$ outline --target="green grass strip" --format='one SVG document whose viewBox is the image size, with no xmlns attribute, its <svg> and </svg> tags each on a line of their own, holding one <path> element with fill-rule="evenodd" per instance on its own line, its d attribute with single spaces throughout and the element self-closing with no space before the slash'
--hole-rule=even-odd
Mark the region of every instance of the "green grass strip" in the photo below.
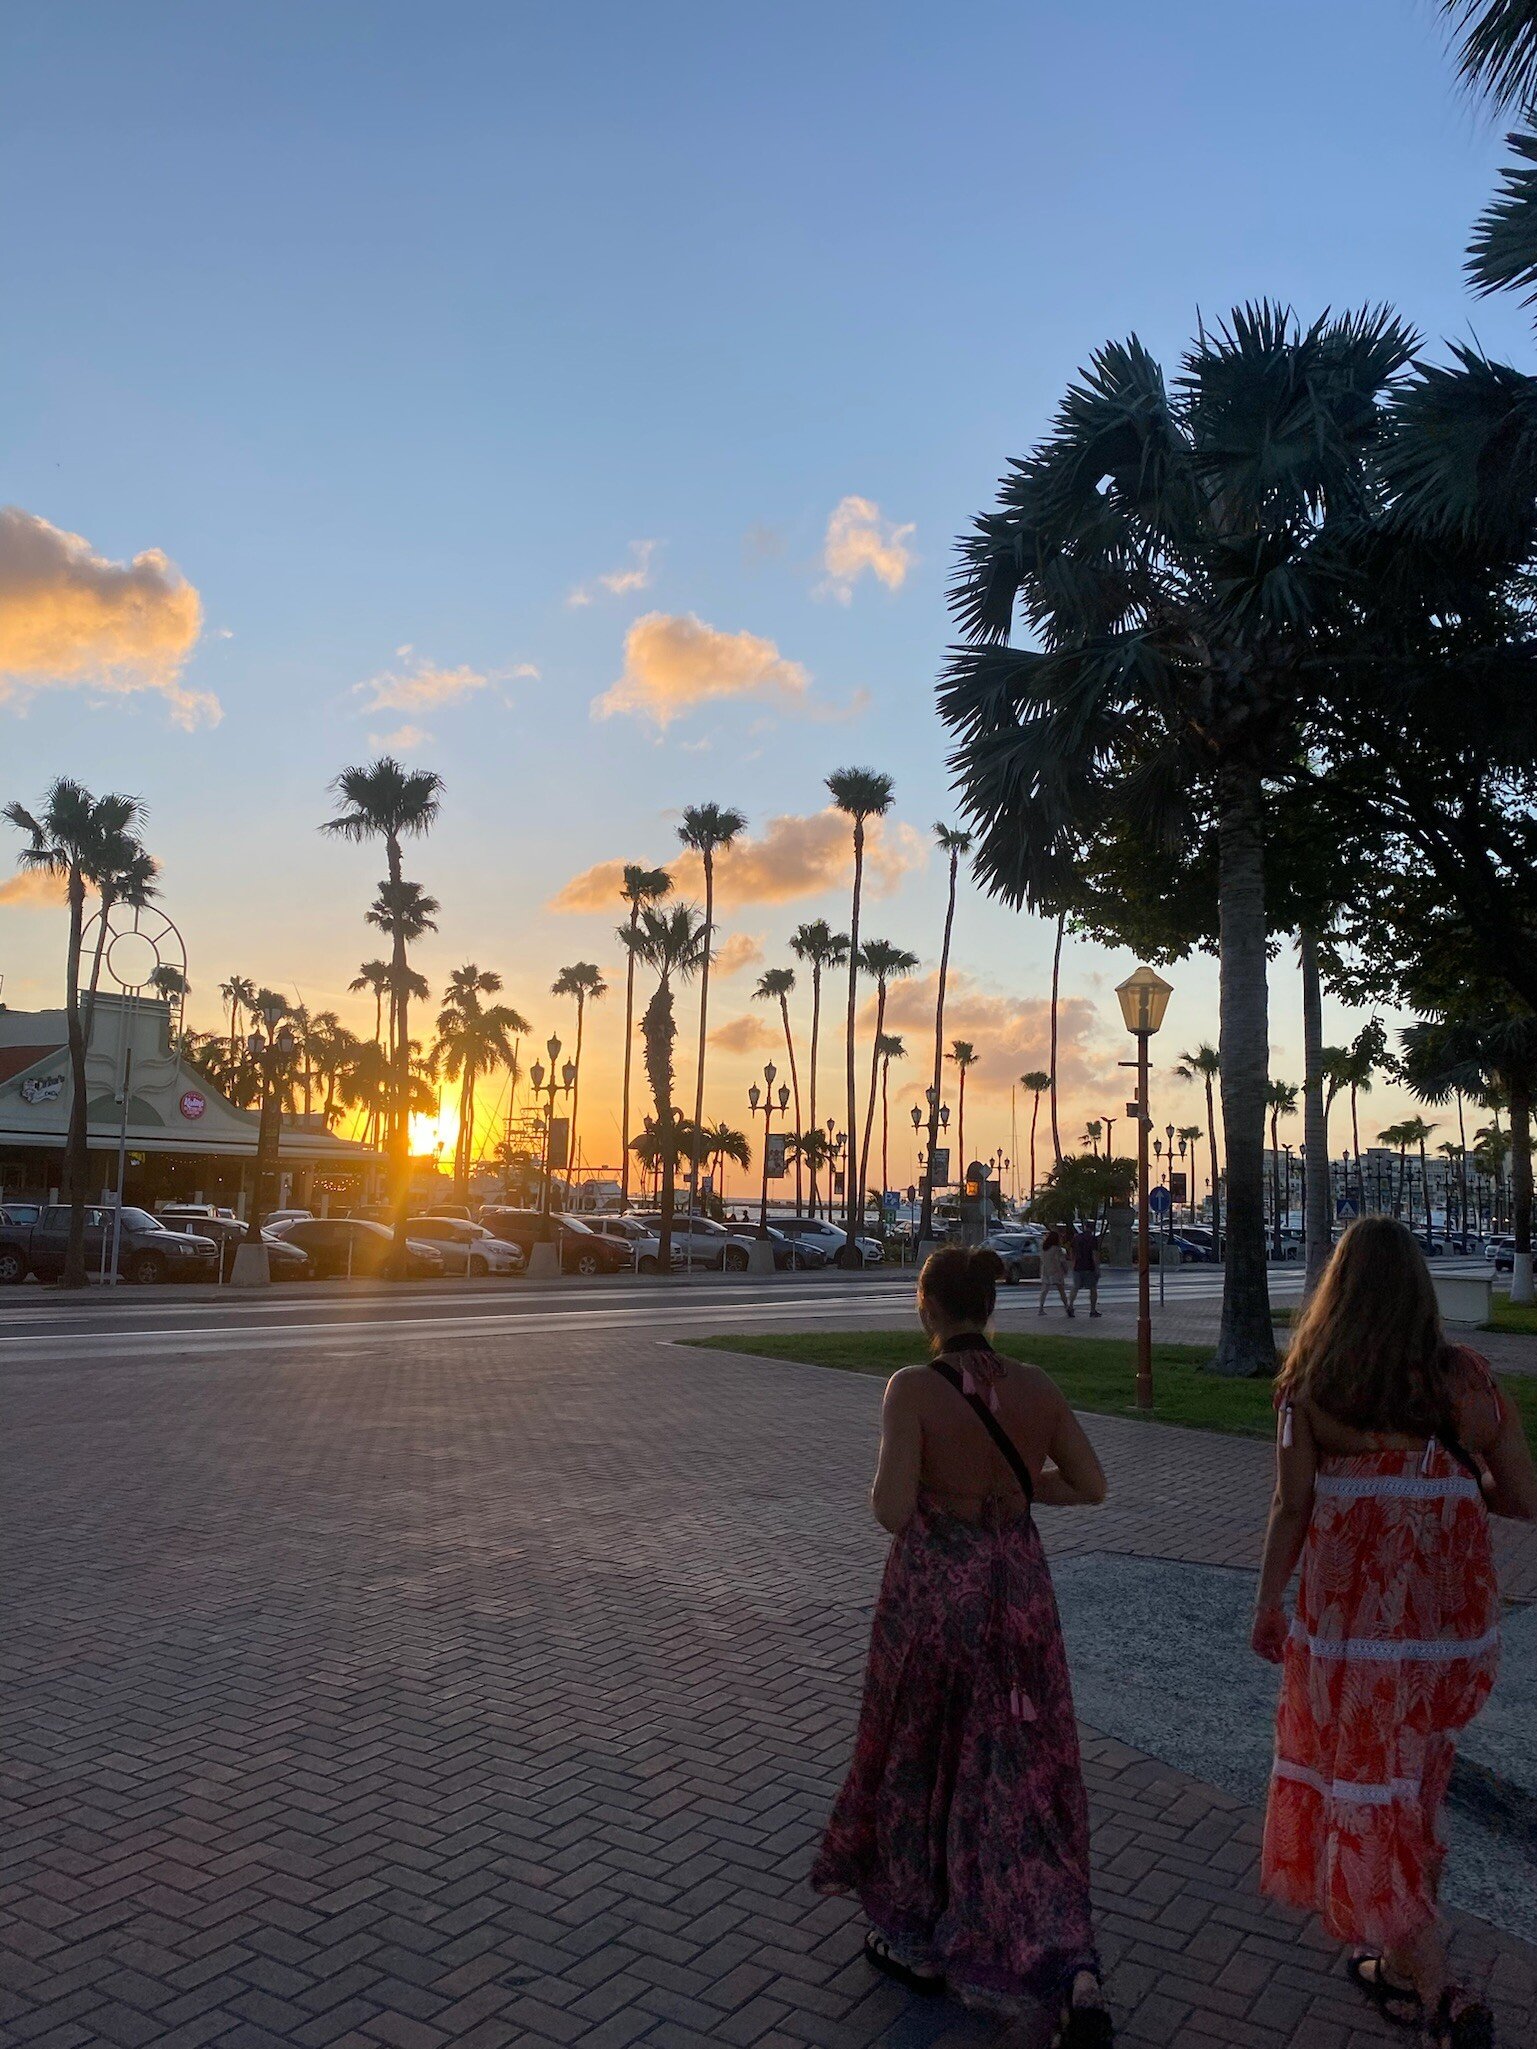
<svg viewBox="0 0 1537 2049">
<path fill-rule="evenodd" d="M 1248 1437 L 1271 1438 L 1275 1430 L 1271 1384 L 1265 1380 L 1224 1378 L 1201 1369 L 1210 1358 L 1210 1347 L 1155 1343 L 1153 1349 L 1154 1421 Z M 1114 1338 L 1084 1339 L 1006 1332 L 995 1338 L 1001 1353 L 1037 1364 L 1050 1374 L 1077 1410 L 1112 1415 L 1136 1416 L 1134 1340 Z M 731 1334 L 681 1340 L 687 1345 L 881 1376 L 928 1357 L 927 1339 L 917 1331 L 841 1331 L 761 1334 Z M 1537 1377 L 1505 1375 L 1500 1380 L 1521 1414 L 1528 1439 L 1537 1454 Z"/>
</svg>

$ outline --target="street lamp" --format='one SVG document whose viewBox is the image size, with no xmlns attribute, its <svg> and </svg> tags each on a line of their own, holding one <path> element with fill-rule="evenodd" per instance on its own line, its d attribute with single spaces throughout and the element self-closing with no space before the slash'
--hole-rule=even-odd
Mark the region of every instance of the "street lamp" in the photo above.
<svg viewBox="0 0 1537 2049">
<path fill-rule="evenodd" d="M 776 1096 L 773 1086 L 777 1071 L 773 1063 L 769 1061 L 763 1069 L 766 1087 L 761 1092 L 756 1082 L 749 1087 L 748 1096 L 751 1114 L 756 1115 L 760 1106 L 760 1094 L 765 1122 L 758 1238 L 767 1241 L 769 1234 L 767 1213 L 769 1172 L 769 1141 L 773 1111 L 776 1105 L 782 1114 L 789 1104 L 790 1092 L 789 1086 L 781 1083 Z"/>
<path fill-rule="evenodd" d="M 1161 1027 L 1173 988 L 1146 965 L 1138 967 L 1116 990 L 1126 1028 L 1137 1039 L 1137 1099 L 1127 1106 L 1127 1115 L 1136 1117 L 1138 1128 L 1138 1305 L 1136 1399 L 1138 1408 L 1149 1411 L 1153 1405 L 1151 1313 L 1149 1266 L 1150 1251 L 1148 1171 L 1149 1115 L 1149 1040 Z"/>
<path fill-rule="evenodd" d="M 550 1067 L 537 1060 L 530 1066 L 529 1077 L 533 1096 L 537 1099 L 542 1094 L 545 1098 L 545 1110 L 541 1168 L 540 1214 L 541 1218 L 540 1241 L 549 1241 L 551 1234 L 549 1222 L 552 1166 L 551 1154 L 555 1098 L 563 1090 L 569 1092 L 576 1078 L 574 1063 L 567 1061 L 558 1074 L 556 1065 L 561 1052 L 561 1040 L 552 1034 L 546 1046 Z"/>
</svg>

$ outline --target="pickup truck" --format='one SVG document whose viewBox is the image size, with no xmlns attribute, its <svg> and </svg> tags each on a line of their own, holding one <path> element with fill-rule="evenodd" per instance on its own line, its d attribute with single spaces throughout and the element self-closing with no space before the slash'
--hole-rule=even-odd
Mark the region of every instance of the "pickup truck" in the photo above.
<svg viewBox="0 0 1537 2049">
<path fill-rule="evenodd" d="M 219 1250 L 211 1238 L 170 1232 L 149 1212 L 132 1206 L 123 1208 L 117 1270 L 122 1279 L 144 1286 L 172 1280 L 194 1281 L 207 1278 L 217 1270 Z M 0 1224 L 0 1284 L 16 1284 L 32 1273 L 41 1281 L 55 1281 L 62 1272 L 66 1253 L 70 1213 L 67 1205 L 45 1207 L 35 1225 Z M 110 1250 L 115 1211 L 111 1206 L 87 1205 L 85 1212 L 85 1261 L 88 1277 L 100 1275 Z"/>
</svg>

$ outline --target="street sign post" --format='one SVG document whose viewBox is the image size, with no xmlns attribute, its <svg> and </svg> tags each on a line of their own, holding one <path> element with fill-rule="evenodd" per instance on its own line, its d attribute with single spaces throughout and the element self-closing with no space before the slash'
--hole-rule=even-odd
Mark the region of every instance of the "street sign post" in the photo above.
<svg viewBox="0 0 1537 2049">
<path fill-rule="evenodd" d="M 1336 1218 L 1340 1220 L 1353 1220 L 1360 1214 L 1356 1198 L 1349 1196 L 1342 1196 L 1336 1199 Z"/>
<path fill-rule="evenodd" d="M 1168 1188 L 1161 1186 L 1156 1186 L 1149 1190 L 1148 1199 L 1149 1210 L 1155 1215 L 1161 1218 L 1167 1216 L 1171 1208 L 1171 1198 Z"/>
</svg>

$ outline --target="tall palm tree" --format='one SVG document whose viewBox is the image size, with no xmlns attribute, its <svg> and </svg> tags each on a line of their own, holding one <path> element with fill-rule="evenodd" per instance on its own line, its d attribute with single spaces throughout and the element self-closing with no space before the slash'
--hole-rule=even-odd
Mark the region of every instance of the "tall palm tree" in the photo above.
<svg viewBox="0 0 1537 2049">
<path fill-rule="evenodd" d="M 769 969 L 761 976 L 753 993 L 755 1000 L 778 1002 L 790 1066 L 796 1135 L 802 1130 L 801 1100 L 797 1059 L 789 1013 L 788 998 L 795 985 L 795 970 L 787 968 Z M 795 1166 L 795 1212 L 798 1217 L 803 1210 L 802 1158 L 798 1145 L 794 1148 Z"/>
<path fill-rule="evenodd" d="M 229 1073 L 232 1080 L 239 1074 L 244 1050 L 244 1040 L 240 1030 L 241 1014 L 253 1012 L 256 998 L 256 986 L 250 978 L 232 974 L 220 987 L 220 995 L 229 1006 L 230 1021 L 229 1038 Z M 361 985 L 353 983 L 353 989 Z"/>
<path fill-rule="evenodd" d="M 109 917 L 114 905 L 144 906 L 160 893 L 155 883 L 159 865 L 130 833 L 109 834 L 101 848 L 90 879 L 98 896 L 97 934 L 83 1009 L 83 1034 L 88 1047 L 91 1039 L 93 1016 L 110 933 Z"/>
<path fill-rule="evenodd" d="M 649 904 L 641 906 L 633 931 L 622 936 L 631 953 L 657 976 L 657 984 L 641 1021 L 644 1058 L 655 1107 L 655 1118 L 646 1120 L 646 1132 L 655 1142 L 660 1168 L 659 1262 L 664 1274 L 670 1266 L 676 1169 L 681 1144 L 693 1142 L 693 1127 L 678 1115 L 672 1094 L 674 1080 L 673 1049 L 676 1037 L 673 984 L 702 971 L 707 951 L 704 921 L 696 905 L 684 901 L 661 909 Z M 639 1139 L 631 1147 L 639 1153 Z"/>
<path fill-rule="evenodd" d="M 366 765 L 347 766 L 330 785 L 342 808 L 319 828 L 325 833 L 357 843 L 378 839 L 385 848 L 389 886 L 397 891 L 404 883 L 402 841 L 427 835 L 440 814 L 444 783 L 434 771 L 410 770 L 387 754 Z M 392 928 L 391 1067 L 395 1083 L 389 1135 L 394 1158 L 395 1260 L 397 1271 L 404 1271 L 406 1259 L 406 1217 L 410 1180 L 410 1049 L 405 921 L 403 910 L 398 931 Z"/>
<path fill-rule="evenodd" d="M 867 1107 L 859 1156 L 856 1197 L 858 1214 L 862 1225 L 868 1182 L 868 1172 L 878 1081 L 881 1069 L 881 1042 L 885 1035 L 885 1016 L 890 982 L 909 976 L 919 966 L 918 955 L 880 939 L 871 939 L 860 949 L 860 964 L 863 972 L 876 983 L 876 1004 Z"/>
<path fill-rule="evenodd" d="M 1398 1170 L 1394 1190 L 1392 1213 L 1396 1219 L 1405 1207 L 1405 1195 L 1409 1197 L 1409 1225 L 1412 1230 L 1412 1192 L 1409 1188 L 1407 1174 L 1407 1151 L 1410 1140 L 1407 1120 L 1380 1129 L 1376 1139 L 1380 1145 L 1396 1151 L 1398 1155 Z"/>
<path fill-rule="evenodd" d="M 882 772 L 860 768 L 837 769 L 824 780 L 835 807 L 852 821 L 853 866 L 848 964 L 849 968 L 846 1023 L 846 1099 L 849 1160 L 852 1167 L 857 1130 L 856 1039 L 857 981 L 860 965 L 859 925 L 867 820 L 889 812 L 894 796 L 893 778 Z M 857 1239 L 863 1227 L 860 1190 L 856 1189 L 858 1174 L 847 1175 L 847 1244 L 844 1250 L 850 1264 L 858 1262 Z"/>
<path fill-rule="evenodd" d="M 70 1216 L 61 1284 L 69 1289 L 87 1286 L 84 1258 L 85 1206 L 89 1171 L 86 1064 L 87 1036 L 80 995 L 85 895 L 104 876 L 119 873 L 137 843 L 134 832 L 144 813 L 137 798 L 115 793 L 98 798 L 74 779 L 58 778 L 49 789 L 44 805 L 35 814 L 16 801 L 5 805 L 4 817 L 29 837 L 17 860 L 24 870 L 54 875 L 64 883 L 68 913 L 65 991 L 71 1098 L 64 1159 L 64 1181 Z"/>
<path fill-rule="evenodd" d="M 349 991 L 356 993 L 369 988 L 374 994 L 376 1007 L 374 1043 L 382 1043 L 383 1031 L 383 1002 L 390 988 L 390 963 L 376 958 L 362 963 L 358 974 L 348 983 Z"/>
<path fill-rule="evenodd" d="M 441 905 L 412 880 L 383 880 L 378 892 L 364 919 L 392 939 L 390 1003 L 397 1032 L 405 1030 L 411 996 L 426 993 L 425 980 L 409 965 L 408 948 L 428 932 L 437 930 L 435 917 Z M 391 1070 L 397 1081 L 390 1128 L 397 1175 L 396 1216 L 397 1259 L 403 1269 L 405 1257 L 405 1214 L 410 1182 L 410 1083 L 412 1040 L 408 1036 L 391 1046 Z"/>
<path fill-rule="evenodd" d="M 517 1010 L 503 1003 L 484 1004 L 483 997 L 498 995 L 503 987 L 501 975 L 469 963 L 452 972 L 437 1019 L 436 1060 L 448 1080 L 460 1083 L 459 1124 L 455 1144 L 453 1174 L 460 1201 L 467 1201 L 470 1176 L 474 1162 L 477 1081 L 481 1075 L 498 1068 L 516 1069 L 512 1035 L 528 1033 L 530 1024 Z"/>
<path fill-rule="evenodd" d="M 1186 1197 L 1193 1218 L 1196 1208 L 1194 1196 L 1198 1178 L 1195 1167 L 1195 1147 L 1204 1134 L 1202 1127 L 1194 1124 L 1177 1128 L 1176 1137 L 1187 1149 L 1190 1165 L 1190 1179 Z"/>
<path fill-rule="evenodd" d="M 1060 910 L 1057 916 L 1054 938 L 1050 994 L 1049 1047 L 1050 1075 L 1050 1120 L 1055 1164 L 1060 1165 L 1063 1157 L 1060 1135 L 1058 1072 L 1061 957 L 1067 920 L 1066 910 Z"/>
<path fill-rule="evenodd" d="M 812 969 L 812 1013 L 809 1066 L 809 1129 L 819 1133 L 817 1094 L 819 1054 L 819 1036 L 822 978 L 824 969 L 841 965 L 848 958 L 849 936 L 835 933 L 824 919 L 801 924 L 790 937 L 790 949 Z M 817 1212 L 817 1168 L 826 1161 L 827 1148 L 802 1148 L 810 1176 L 810 1201 L 813 1214 Z M 831 1217 L 832 1189 L 828 1182 L 828 1213 Z"/>
<path fill-rule="evenodd" d="M 930 1161 L 938 1141 L 940 1096 L 942 1092 L 944 1045 L 944 1012 L 960 859 L 971 851 L 972 834 L 937 821 L 933 827 L 936 843 L 947 859 L 947 897 L 936 993 L 933 1057 L 932 1095 L 928 1107 L 927 1145 Z M 920 1245 L 932 1239 L 933 1173 L 924 1176 L 918 1232 Z"/>
<path fill-rule="evenodd" d="M 1096 1158 L 1099 1154 L 1100 1144 L 1104 1134 L 1103 1122 L 1097 1118 L 1086 1122 L 1081 1142 L 1090 1148 Z"/>
<path fill-rule="evenodd" d="M 1279 1118 L 1296 1114 L 1299 1094 L 1298 1087 L 1279 1080 L 1268 1080 L 1266 1087 L 1266 1103 L 1270 1120 L 1272 1199 L 1273 1253 L 1278 1260 L 1282 1257 L 1282 1213 L 1281 1208 Z"/>
<path fill-rule="evenodd" d="M 1029 1145 L 1030 1173 L 1030 1201 L 1034 1201 L 1037 1190 L 1037 1162 L 1036 1139 L 1041 1093 L 1051 1087 L 1052 1077 L 1048 1071 L 1032 1070 L 1020 1076 L 1020 1084 L 1032 1093 L 1032 1108 Z"/>
<path fill-rule="evenodd" d="M 632 943 L 642 908 L 666 897 L 674 886 L 667 870 L 629 863 L 624 865 L 621 898 L 630 908 L 627 923 L 617 934 L 626 949 L 626 981 L 621 1123 L 621 1209 L 629 1207 L 629 1165 L 631 1153 L 630 1105 L 634 1030 L 634 980 L 636 956 Z"/>
<path fill-rule="evenodd" d="M 961 743 L 952 758 L 979 841 L 976 862 L 982 882 L 1011 901 L 1071 909 L 1084 853 L 1101 851 L 1130 816 L 1148 847 L 1172 844 L 1195 803 L 1209 816 L 1217 856 L 1223 1121 L 1227 1152 L 1228 1250 L 1216 1371 L 1268 1375 L 1275 1364 L 1262 1213 L 1268 1030 L 1265 856 L 1270 784 L 1289 773 L 1332 699 L 1339 671 L 1318 656 L 1356 618 L 1356 579 L 1340 572 L 1349 550 L 1360 554 L 1363 510 L 1379 502 L 1390 402 L 1413 363 L 1415 337 L 1385 309 L 1326 316 L 1304 330 L 1279 306 L 1242 307 L 1189 348 L 1174 382 L 1136 339 L 1104 346 L 1061 401 L 1048 436 L 1004 478 L 997 501 L 963 542 L 953 604 L 963 638 L 940 688 L 941 711 Z M 1018 609 L 1033 645 L 1007 645 Z"/>
<path fill-rule="evenodd" d="M 877 1036 L 876 1051 L 881 1063 L 882 1173 L 882 1192 L 891 1188 L 889 1168 L 889 1106 L 888 1093 L 889 1069 L 892 1061 L 906 1058 L 905 1042 L 900 1035 L 882 1034 Z"/>
<path fill-rule="evenodd" d="M 1358 1210 L 1364 1214 L 1366 1206 L 1364 1175 L 1360 1142 L 1358 1104 L 1360 1095 L 1371 1093 L 1375 1072 L 1383 1063 L 1386 1053 L 1386 1032 L 1381 1020 L 1374 1018 L 1356 1035 L 1341 1064 L 1342 1086 L 1348 1089 L 1353 1151 L 1356 1169 Z"/>
<path fill-rule="evenodd" d="M 968 1164 L 964 1143 L 964 1124 L 966 1077 L 969 1069 L 977 1063 L 978 1057 L 973 1042 L 958 1039 L 953 1041 L 949 1052 L 945 1057 L 956 1067 L 959 1078 L 957 1113 L 957 1180 L 964 1180 Z"/>
<path fill-rule="evenodd" d="M 1191 1051 L 1181 1052 L 1175 1068 L 1176 1076 L 1187 1081 L 1199 1080 L 1204 1086 L 1207 1122 L 1206 1127 L 1210 1153 L 1209 1168 L 1211 1191 L 1213 1243 L 1216 1258 L 1223 1258 L 1220 1173 L 1215 1107 L 1215 1086 L 1220 1075 L 1220 1055 L 1218 1049 L 1203 1040 Z"/>
<path fill-rule="evenodd" d="M 570 1171 L 574 1181 L 579 1166 L 579 1103 L 585 1007 L 588 1001 L 599 1001 L 608 993 L 608 986 L 599 968 L 593 963 L 578 962 L 561 970 L 552 986 L 552 995 L 572 997 L 576 1002 L 577 1022 L 570 1118 Z M 527 1025 L 519 1025 L 518 1030 L 528 1030 Z"/>
<path fill-rule="evenodd" d="M 717 1200 L 722 1196 L 724 1163 L 728 1160 L 746 1170 L 751 1166 L 752 1155 L 749 1140 L 743 1132 L 723 1121 L 717 1121 L 714 1125 L 706 1127 L 703 1136 L 703 1157 L 711 1163 Z"/>
<path fill-rule="evenodd" d="M 733 809 L 709 803 L 685 808 L 677 833 L 684 847 L 700 855 L 704 881 L 703 954 L 700 972 L 700 996 L 697 1061 L 693 1124 L 696 1135 L 702 1130 L 705 1078 L 710 964 L 714 945 L 714 861 L 717 853 L 728 849 L 746 826 L 745 816 Z M 694 1156 L 691 1212 L 697 1199 L 700 1161 Z"/>
</svg>

